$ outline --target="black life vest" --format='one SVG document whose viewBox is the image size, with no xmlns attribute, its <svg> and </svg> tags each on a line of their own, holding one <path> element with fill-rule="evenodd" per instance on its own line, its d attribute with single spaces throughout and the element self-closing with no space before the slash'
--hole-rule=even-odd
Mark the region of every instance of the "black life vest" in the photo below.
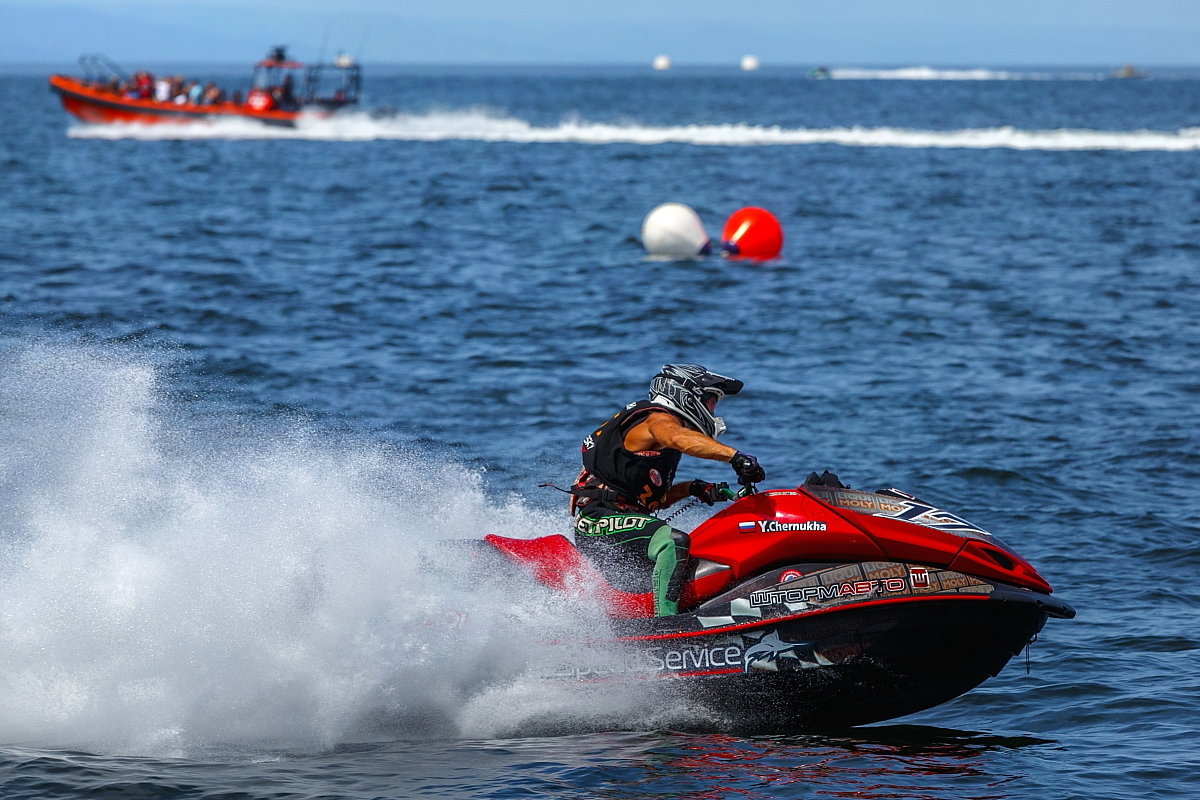
<svg viewBox="0 0 1200 800">
<path fill-rule="evenodd" d="M 581 447 L 583 470 L 572 489 L 577 504 L 582 505 L 593 499 L 606 500 L 617 505 L 643 510 L 652 510 L 658 507 L 673 482 L 682 452 L 668 448 L 657 451 L 636 452 L 625 449 L 623 442 L 628 431 L 652 412 L 665 412 L 680 417 L 670 409 L 645 399 L 628 405 L 584 439 Z"/>
</svg>

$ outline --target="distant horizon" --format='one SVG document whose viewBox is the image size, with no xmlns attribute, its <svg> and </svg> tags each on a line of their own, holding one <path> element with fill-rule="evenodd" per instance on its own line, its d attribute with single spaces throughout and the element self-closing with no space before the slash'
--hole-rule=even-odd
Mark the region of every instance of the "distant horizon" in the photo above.
<svg viewBox="0 0 1200 800">
<path fill-rule="evenodd" d="M 1020 62 L 944 62 L 914 60 L 910 62 L 860 62 L 854 61 L 764 62 L 755 70 L 742 70 L 737 61 L 679 62 L 673 60 L 669 69 L 657 70 L 652 67 L 652 60 L 638 61 L 562 61 L 390 61 L 367 58 L 356 62 L 364 66 L 404 68 L 448 67 L 485 69 L 499 67 L 548 69 L 563 68 L 579 69 L 616 67 L 642 69 L 660 74 L 689 69 L 723 69 L 750 74 L 775 70 L 810 69 L 819 66 L 834 69 L 894 70 L 926 68 L 937 70 L 956 71 L 982 70 L 986 71 L 1027 70 L 1065 71 L 1076 69 L 1111 70 L 1130 64 L 1135 67 L 1147 69 L 1185 69 L 1200 68 L 1200 60 L 1193 62 L 1134 62 L 1117 60 L 1104 62 L 1054 63 Z M 165 58 L 137 59 L 137 64 L 161 64 L 180 63 L 238 67 L 252 66 L 263 57 L 258 56 L 250 60 L 187 58 L 169 59 Z M 0 60 L 0 67 L 43 67 L 64 63 L 77 64 L 82 54 L 70 59 L 52 59 Z M 296 56 L 294 60 L 307 64 L 317 64 L 319 59 Z M 104 56 L 120 64 L 120 56 L 99 52 Z M 332 60 L 328 56 L 320 63 L 327 63 Z"/>
</svg>

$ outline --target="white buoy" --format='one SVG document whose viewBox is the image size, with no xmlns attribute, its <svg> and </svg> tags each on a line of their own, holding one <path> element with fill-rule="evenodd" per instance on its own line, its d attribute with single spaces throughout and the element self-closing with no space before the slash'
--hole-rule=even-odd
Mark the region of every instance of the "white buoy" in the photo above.
<svg viewBox="0 0 1200 800">
<path fill-rule="evenodd" d="M 760 68 L 760 61 L 758 57 L 753 55 L 746 55 L 741 58 L 740 67 L 742 71 L 754 71 Z"/>
<path fill-rule="evenodd" d="M 666 54 L 660 54 L 655 56 L 652 62 L 652 66 L 654 70 L 661 71 L 669 70 L 672 65 L 671 59 Z"/>
<path fill-rule="evenodd" d="M 649 212 L 643 221 L 641 235 L 644 247 L 652 257 L 665 259 L 693 259 L 708 255 L 711 250 L 711 242 L 697 213 L 689 206 L 677 203 L 664 203 Z"/>
</svg>

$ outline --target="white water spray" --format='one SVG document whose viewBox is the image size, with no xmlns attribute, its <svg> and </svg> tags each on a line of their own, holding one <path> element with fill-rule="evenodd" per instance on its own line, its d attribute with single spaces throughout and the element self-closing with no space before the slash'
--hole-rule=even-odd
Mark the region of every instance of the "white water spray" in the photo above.
<svg viewBox="0 0 1200 800">
<path fill-rule="evenodd" d="M 197 753 L 216 747 L 320 748 L 368 735 L 489 735 L 514 732 L 547 708 L 521 703 L 532 696 L 554 704 L 558 715 L 588 717 L 598 709 L 577 704 L 569 687 L 547 692 L 544 680 L 529 675 L 528 663 L 563 626 L 592 633 L 602 624 L 593 611 L 471 580 L 472 568 L 454 570 L 436 543 L 492 532 L 523 537 L 559 532 L 566 519 L 530 510 L 517 500 L 498 506 L 485 497 L 479 476 L 455 465 L 367 446 L 336 449 L 303 431 L 267 432 L 232 423 L 218 436 L 191 434 L 163 398 L 155 369 L 136 360 L 76 347 L 24 346 L 0 352 L 0 714 L 0 743 L 151 754 Z M 638 706 L 637 698 L 601 697 L 603 713 L 620 714 Z"/>
<path fill-rule="evenodd" d="M 115 124 L 100 126 L 75 125 L 68 130 L 72 138 L 158 140 L 217 139 L 244 140 L 269 139 L 337 141 L 476 141 L 526 144 L 535 143 L 617 144 L 653 145 L 675 143 L 705 146 L 795 146 L 831 144 L 853 147 L 1046 150 L 1054 151 L 1200 151 L 1200 128 L 1186 128 L 1173 131 L 1136 130 L 1120 131 L 1080 129 L 1024 130 L 1006 126 L 974 129 L 932 130 L 885 127 L 792 128 L 739 123 L 660 126 L 592 122 L 570 117 L 554 125 L 536 126 L 524 120 L 489 111 L 467 110 L 375 117 L 365 113 L 348 113 L 325 119 L 306 118 L 294 129 L 272 128 L 248 120 L 224 120 L 184 125 Z"/>
</svg>

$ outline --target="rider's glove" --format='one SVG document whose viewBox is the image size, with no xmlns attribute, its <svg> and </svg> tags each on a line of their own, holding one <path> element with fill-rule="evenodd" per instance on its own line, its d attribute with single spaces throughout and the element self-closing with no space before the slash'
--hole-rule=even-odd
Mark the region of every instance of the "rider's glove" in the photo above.
<svg viewBox="0 0 1200 800">
<path fill-rule="evenodd" d="M 757 483 L 765 480 L 765 473 L 756 458 L 752 455 L 738 451 L 730 461 L 730 465 L 741 480 L 750 483 Z"/>
<path fill-rule="evenodd" d="M 694 479 L 689 485 L 689 495 L 698 498 L 709 506 L 713 506 L 717 500 L 725 499 L 721 492 L 722 484 L 709 483 L 699 479 Z"/>
</svg>

